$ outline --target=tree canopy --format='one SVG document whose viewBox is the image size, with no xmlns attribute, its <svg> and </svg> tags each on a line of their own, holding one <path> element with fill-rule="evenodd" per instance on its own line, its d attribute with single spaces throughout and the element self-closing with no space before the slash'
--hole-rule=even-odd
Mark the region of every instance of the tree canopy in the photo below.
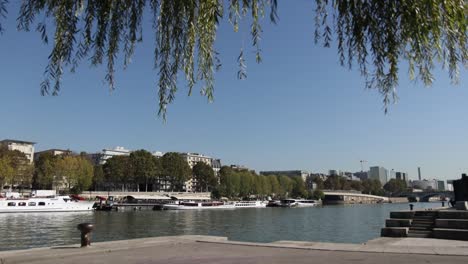
<svg viewBox="0 0 468 264">
<path fill-rule="evenodd" d="M 107 70 L 105 78 L 111 89 L 115 88 L 115 63 L 121 55 L 125 69 L 129 64 L 137 43 L 143 40 L 143 21 L 151 21 L 154 37 L 154 67 L 158 76 L 159 114 L 165 118 L 167 105 L 173 102 L 178 86 L 177 73 L 184 72 L 189 96 L 197 83 L 201 82 L 200 92 L 209 99 L 213 100 L 214 74 L 221 64 L 214 46 L 218 24 L 227 16 L 237 33 L 241 19 L 246 19 L 250 24 L 251 41 L 257 63 L 261 62 L 260 38 L 262 31 L 262 20 L 268 7 L 270 21 L 277 23 L 278 0 L 192 0 L 143 0 L 125 1 L 99 0 L 23 0 L 17 18 L 19 30 L 29 31 L 34 25 L 45 44 L 52 38 L 52 49 L 49 55 L 49 62 L 44 71 L 44 81 L 40 84 L 42 94 L 57 95 L 61 88 L 61 79 L 66 67 L 74 72 L 82 60 L 89 61 L 93 65 L 106 65 Z M 356 63 L 369 88 L 377 89 L 382 95 L 385 106 L 395 97 L 401 62 L 406 61 L 409 65 L 410 79 L 418 78 L 426 85 L 431 85 L 433 78 L 434 59 L 448 68 L 450 78 L 456 83 L 460 64 L 465 66 L 467 59 L 467 5 L 465 0 L 398 0 L 388 1 L 376 0 L 344 1 L 332 0 L 315 0 L 315 41 L 329 47 L 335 38 L 341 65 L 349 67 Z M 9 0 L 0 0 L 0 33 L 6 30 L 1 24 L 7 13 Z M 246 78 L 244 52 L 242 48 L 238 60 L 239 67 L 238 78 Z M 150 15 L 151 19 L 143 19 L 144 15 Z M 53 34 L 49 29 L 53 26 Z"/>
</svg>

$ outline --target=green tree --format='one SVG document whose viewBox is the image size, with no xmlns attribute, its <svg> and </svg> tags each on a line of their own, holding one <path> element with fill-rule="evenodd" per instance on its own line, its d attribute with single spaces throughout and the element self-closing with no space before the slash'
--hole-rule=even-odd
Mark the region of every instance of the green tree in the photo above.
<svg viewBox="0 0 468 264">
<path fill-rule="evenodd" d="M 341 190 L 342 188 L 342 182 L 340 179 L 341 177 L 335 175 L 331 175 L 325 180 L 324 185 L 325 189 L 334 190 Z"/>
<path fill-rule="evenodd" d="M 267 176 L 268 179 L 270 183 L 271 187 L 271 194 L 274 196 L 276 196 L 280 194 L 281 190 L 280 184 L 278 180 L 278 177 L 273 175 L 269 175 L 271 176 Z"/>
<path fill-rule="evenodd" d="M 3 190 L 3 186 L 7 183 L 9 183 L 13 178 L 15 174 L 15 171 L 11 163 L 11 161 L 10 157 L 6 156 L 1 156 L 0 159 L 0 184 L 1 190 Z"/>
<path fill-rule="evenodd" d="M 2 160 L 0 163 L 0 181 L 2 185 L 6 184 L 10 184 L 10 190 L 14 186 L 21 188 L 30 186 L 32 182 L 34 166 L 30 163 L 25 154 L 17 150 L 9 150 L 4 147 L 0 147 L 0 160 Z"/>
<path fill-rule="evenodd" d="M 163 177 L 169 182 L 171 187 L 171 191 L 178 190 L 176 191 L 182 190 L 185 182 L 190 178 L 191 174 L 191 170 L 187 162 L 180 154 L 173 152 L 165 153 L 161 159 L 162 170 L 163 172 Z"/>
<path fill-rule="evenodd" d="M 68 190 L 74 193 L 79 193 L 90 188 L 92 184 L 92 180 L 94 173 L 94 169 L 92 164 L 87 159 L 80 156 L 72 156 L 71 155 L 67 156 L 59 157 L 55 165 L 56 182 L 66 186 Z"/>
<path fill-rule="evenodd" d="M 292 185 L 293 187 L 291 192 L 291 196 L 297 198 L 304 198 L 308 196 L 308 193 L 306 189 L 304 181 L 303 181 L 302 177 L 296 176 L 298 177 L 292 177 Z"/>
<path fill-rule="evenodd" d="M 406 183 L 404 180 L 394 179 L 390 179 L 383 187 L 384 190 L 389 192 L 393 194 L 404 192 L 406 189 L 407 188 Z"/>
<path fill-rule="evenodd" d="M 105 182 L 105 177 L 104 172 L 103 165 L 95 165 L 94 167 L 94 171 L 93 180 L 92 184 L 94 191 L 98 190 L 101 185 Z"/>
<path fill-rule="evenodd" d="M 317 189 L 313 191 L 311 197 L 311 198 L 319 200 L 319 199 L 322 200 L 323 200 L 323 199 L 325 196 L 324 192 L 322 190 L 318 189 Z"/>
<path fill-rule="evenodd" d="M 148 190 L 148 184 L 154 182 L 161 173 L 162 169 L 158 166 L 161 164 L 157 161 L 157 157 L 154 156 L 149 152 L 145 150 L 139 150 L 131 153 L 129 157 L 129 161 L 131 164 L 132 171 L 131 169 L 132 176 L 136 183 L 137 187 L 137 191 L 140 191 L 140 184 L 144 185 L 145 191 L 146 193 Z"/>
<path fill-rule="evenodd" d="M 239 190 L 239 196 L 242 197 L 249 197 L 253 192 L 254 179 L 249 171 L 239 171 L 238 173 L 240 181 Z"/>
<path fill-rule="evenodd" d="M 363 193 L 377 195 L 382 195 L 383 193 L 382 186 L 379 180 L 375 179 L 366 179 L 362 181 Z"/>
<path fill-rule="evenodd" d="M 277 0 L 224 1 L 202 0 L 185 1 L 163 0 L 107 1 L 91 1 L 73 0 L 67 1 L 23 0 L 17 18 L 19 30 L 29 31 L 33 26 L 39 31 L 43 42 L 53 41 L 48 65 L 45 70 L 45 79 L 41 84 L 41 94 L 58 94 L 64 69 L 68 67 L 73 73 L 81 61 L 90 61 L 92 65 L 107 65 L 105 78 L 111 88 L 115 87 L 115 65 L 118 55 L 122 54 L 124 67 L 128 66 L 135 49 L 135 45 L 143 39 L 143 23 L 151 23 L 156 37 L 154 52 L 154 67 L 158 74 L 159 114 L 165 116 L 167 105 L 173 102 L 179 83 L 177 77 L 179 72 L 184 72 L 190 95 L 197 82 L 203 82 L 200 92 L 212 101 L 214 86 L 214 73 L 220 66 L 218 54 L 214 47 L 218 25 L 227 15 L 236 33 L 239 29 L 240 21 L 247 16 L 256 62 L 261 63 L 260 41 L 262 30 L 261 21 L 267 6 L 271 8 L 270 21 L 277 22 Z M 315 42 L 323 41 L 324 47 L 330 47 L 331 39 L 336 38 L 339 60 L 343 66 L 351 67 L 356 63 L 361 74 L 366 80 L 366 87 L 377 89 L 383 96 L 385 105 L 390 102 L 398 84 L 400 63 L 408 63 L 411 80 L 416 77 L 429 86 L 433 80 L 434 58 L 442 61 L 448 68 L 450 78 L 456 82 L 460 65 L 467 65 L 467 37 L 466 0 L 405 1 L 401 0 L 387 1 L 378 0 L 356 1 L 341 1 L 315 0 Z M 242 48 L 238 60 L 240 67 L 238 74 L 239 79 L 246 78 L 244 52 Z M 0 20 L 6 15 L 8 0 L 0 0 Z M 53 36 L 47 30 L 52 26 Z M 0 21 L 0 33 L 4 29 Z M 144 15 L 152 16 L 149 20 Z"/>
<path fill-rule="evenodd" d="M 354 180 L 350 182 L 350 188 L 357 191 L 362 191 L 363 189 L 363 187 L 361 181 L 354 181 Z"/>
<path fill-rule="evenodd" d="M 291 195 L 293 187 L 293 183 L 291 179 L 287 176 L 283 175 L 279 175 L 281 176 L 278 176 L 278 179 L 280 187 L 280 197 L 287 197 Z"/>
<path fill-rule="evenodd" d="M 55 173 L 55 164 L 57 161 L 57 157 L 51 153 L 45 153 L 39 156 L 35 163 L 35 170 L 34 174 L 33 187 L 37 189 L 51 189 L 54 183 Z"/>
<path fill-rule="evenodd" d="M 197 192 L 208 191 L 212 190 L 217 184 L 217 180 L 215 176 L 214 172 L 211 166 L 203 162 L 198 162 L 192 169 L 193 175 L 196 182 L 196 190 Z"/>
<path fill-rule="evenodd" d="M 122 191 L 126 191 L 126 188 L 129 183 L 133 182 L 131 176 L 132 172 L 131 171 L 131 164 L 129 156 L 114 156 L 108 159 L 107 159 L 105 164 L 103 165 L 103 169 L 106 181 L 110 186 L 117 187 L 116 185 L 120 186 Z"/>
</svg>

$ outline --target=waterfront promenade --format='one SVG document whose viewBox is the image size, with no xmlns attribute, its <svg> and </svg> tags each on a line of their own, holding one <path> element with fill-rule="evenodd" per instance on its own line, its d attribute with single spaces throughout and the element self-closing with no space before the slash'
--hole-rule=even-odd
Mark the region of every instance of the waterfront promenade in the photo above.
<svg viewBox="0 0 468 264">
<path fill-rule="evenodd" d="M 76 245 L 13 251 L 6 251 L 0 252 L 0 263 L 4 264 L 17 263 L 109 263 L 164 263 L 168 264 L 189 263 L 303 263 L 404 263 L 468 263 L 468 242 L 430 239 L 406 238 L 381 238 L 370 241 L 364 244 L 353 244 L 289 241 L 281 241 L 270 243 L 253 243 L 229 241 L 223 237 L 201 236 L 175 236 L 173 237 L 161 237 L 94 243 L 89 248 L 80 248 Z"/>
</svg>

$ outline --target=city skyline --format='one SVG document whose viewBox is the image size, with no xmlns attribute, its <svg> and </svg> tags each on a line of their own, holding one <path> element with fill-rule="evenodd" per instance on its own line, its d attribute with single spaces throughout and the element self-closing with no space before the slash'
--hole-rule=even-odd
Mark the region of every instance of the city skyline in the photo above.
<svg viewBox="0 0 468 264">
<path fill-rule="evenodd" d="M 146 30 L 147 39 L 137 48 L 133 62 L 125 72 L 121 70 L 121 60 L 116 73 L 116 90 L 110 92 L 104 81 L 104 69 L 81 65 L 75 74 L 66 73 L 63 79 L 62 90 L 59 97 L 40 97 L 39 90 L 50 47 L 41 43 L 39 33 L 15 32 L 16 19 L 12 14 L 4 21 L 6 32 L 1 36 L 0 49 L 2 80 L 0 137 L 39 142 L 36 149 L 61 148 L 91 152 L 118 146 L 134 149 L 187 152 L 197 152 L 220 158 L 227 163 L 241 164 L 258 171 L 300 169 L 323 172 L 333 169 L 360 171 L 360 160 L 368 160 L 366 166 L 382 166 L 390 170 L 408 172 L 410 179 L 417 179 L 417 167 L 421 167 L 423 178 L 455 179 L 468 170 L 466 159 L 468 118 L 464 113 L 468 89 L 463 89 L 467 79 L 466 69 L 460 69 L 460 85 L 452 87 L 446 73 L 438 67 L 435 71 L 436 80 L 431 88 L 426 89 L 422 84 L 409 81 L 403 63 L 400 77 L 399 104 L 390 106 L 388 115 L 384 114 L 382 100 L 377 91 L 364 89 L 364 82 L 356 69 L 350 71 L 340 66 L 335 48 L 327 49 L 313 44 L 313 18 L 307 14 L 314 8 L 312 3 L 301 2 L 294 5 L 281 5 L 280 24 L 275 25 L 265 22 L 262 42 L 263 64 L 255 64 L 252 49 L 246 48 L 248 78 L 242 81 L 236 80 L 237 66 L 236 58 L 243 43 L 241 35 L 232 33 L 232 26 L 225 20 L 220 25 L 216 46 L 220 52 L 223 65 L 220 72 L 216 73 L 215 101 L 208 105 L 206 98 L 195 94 L 188 98 L 186 89 L 179 90 L 175 103 L 168 106 L 167 124 L 157 117 L 156 73 L 152 70 L 151 37 Z"/>
<path fill-rule="evenodd" d="M 381 168 L 385 171 L 386 175 L 386 179 L 383 184 L 387 182 L 391 179 L 399 178 L 395 175 L 398 173 L 403 173 L 408 181 L 414 180 L 433 180 L 437 178 L 429 178 L 421 176 L 421 179 L 419 179 L 419 174 L 415 177 L 411 177 L 408 172 L 395 169 L 389 169 L 376 164 L 366 167 L 360 167 L 365 170 L 350 170 L 339 168 L 328 169 L 328 175 L 334 174 L 330 172 L 332 172 L 340 174 L 345 173 L 356 173 L 363 172 L 372 173 L 371 167 L 377 168 Z M 152 153 L 152 154 L 160 157 L 167 152 L 175 152 L 187 154 L 193 154 L 203 156 L 211 159 L 220 159 L 220 157 L 210 155 L 206 155 L 206 153 L 202 153 L 190 151 L 168 151 L 162 152 L 159 150 L 146 149 L 144 148 L 142 149 Z M 104 148 L 99 150 L 88 152 L 90 151 L 84 151 L 88 154 L 95 154 L 102 153 L 110 151 L 124 151 L 129 153 L 141 149 L 132 149 L 126 148 L 122 146 L 114 146 L 116 147 Z M 72 152 L 79 153 L 84 150 L 79 150 L 67 148 L 47 148 L 45 149 L 33 149 L 34 153 L 34 159 L 36 154 L 43 152 L 52 150 L 57 151 L 66 151 L 68 150 Z M 315 173 L 327 174 L 327 171 L 318 171 L 309 169 L 299 168 L 291 168 L 287 169 L 282 169 L 277 171 L 281 171 L 302 170 L 312 174 Z M 222 166 L 245 166 L 245 168 L 251 169 L 261 174 L 263 170 L 260 170 L 246 166 L 243 164 L 239 164 L 234 162 L 222 162 Z M 23 141 L 25 140 L 13 139 L 1 139 L 0 142 L 3 140 L 6 141 Z M 33 145 L 39 144 L 38 142 L 26 141 L 24 142 L 29 142 L 35 144 Z M 439 178 L 445 180 L 452 180 L 454 179 Z M 417 171 L 420 172 L 420 167 L 417 167 Z"/>
</svg>

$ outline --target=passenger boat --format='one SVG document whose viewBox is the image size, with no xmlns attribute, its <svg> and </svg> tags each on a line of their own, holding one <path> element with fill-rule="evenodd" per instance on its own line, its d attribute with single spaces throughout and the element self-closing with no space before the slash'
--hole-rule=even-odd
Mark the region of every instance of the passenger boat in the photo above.
<svg viewBox="0 0 468 264">
<path fill-rule="evenodd" d="M 188 210 L 209 209 L 235 209 L 235 208 L 234 204 L 226 204 L 222 202 L 215 201 L 205 202 L 198 202 L 190 201 L 186 202 L 178 201 L 176 203 L 172 204 L 164 204 L 163 207 L 164 210 Z"/>
<path fill-rule="evenodd" d="M 265 208 L 267 204 L 268 203 L 266 203 L 262 201 L 237 201 L 239 202 L 234 202 L 234 206 L 237 208 Z"/>
<path fill-rule="evenodd" d="M 283 199 L 282 201 L 281 199 L 280 206 L 283 207 L 310 207 L 320 205 L 320 202 L 316 200 L 305 200 L 287 199 Z"/>
<path fill-rule="evenodd" d="M 53 197 L 43 197 L 21 198 L 17 197 L 5 198 L 0 198 L 0 213 L 15 213 L 38 212 L 66 212 L 89 211 L 93 210 L 93 206 L 94 202 L 82 201 L 70 198 L 69 196 L 55 196 Z"/>
</svg>

